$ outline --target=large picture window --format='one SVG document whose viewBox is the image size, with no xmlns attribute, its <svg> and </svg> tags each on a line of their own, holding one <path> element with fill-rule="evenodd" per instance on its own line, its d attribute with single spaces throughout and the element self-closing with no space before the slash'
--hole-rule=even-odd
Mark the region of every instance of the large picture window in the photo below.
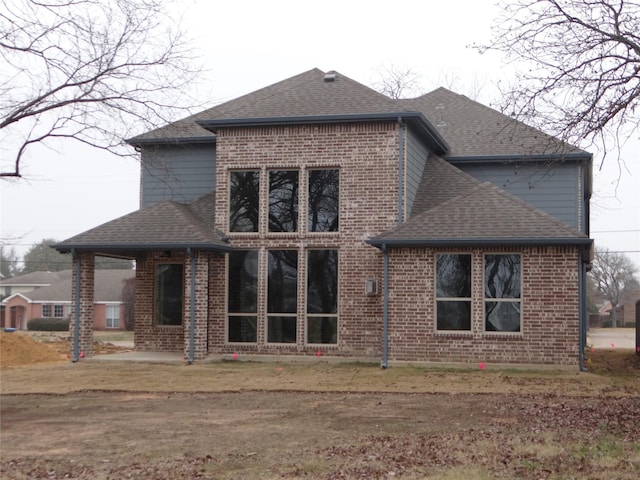
<svg viewBox="0 0 640 480">
<path fill-rule="evenodd" d="M 335 169 L 321 169 L 317 170 L 309 170 L 308 175 L 308 232 L 331 232 L 338 231 L 339 227 L 339 170 Z"/>
<path fill-rule="evenodd" d="M 271 343 L 297 343 L 297 295 L 298 273 L 298 250 L 269 250 L 268 255 L 267 311 L 267 341 Z"/>
<path fill-rule="evenodd" d="M 228 342 L 257 342 L 258 259 L 258 251 L 254 250 L 236 251 L 229 253 L 228 270 Z"/>
<path fill-rule="evenodd" d="M 183 265 L 176 263 L 156 264 L 155 281 L 155 308 L 154 312 L 156 325 L 182 325 L 184 283 L 183 282 Z"/>
<path fill-rule="evenodd" d="M 436 330 L 455 331 L 471 331 L 471 254 L 436 254 Z"/>
<path fill-rule="evenodd" d="M 521 332 L 521 257 L 517 254 L 486 254 L 485 259 L 484 286 L 485 320 L 485 331 L 496 332 Z"/>
<path fill-rule="evenodd" d="M 296 232 L 298 229 L 298 180 L 299 172 L 294 170 L 289 171 L 269 171 L 269 232 Z"/>
<path fill-rule="evenodd" d="M 229 223 L 229 230 L 232 232 L 258 232 L 259 226 L 259 217 L 260 171 L 232 171 L 230 175 Z"/>
<path fill-rule="evenodd" d="M 307 343 L 316 344 L 337 344 L 338 298 L 338 250 L 308 250 L 307 276 Z"/>
</svg>

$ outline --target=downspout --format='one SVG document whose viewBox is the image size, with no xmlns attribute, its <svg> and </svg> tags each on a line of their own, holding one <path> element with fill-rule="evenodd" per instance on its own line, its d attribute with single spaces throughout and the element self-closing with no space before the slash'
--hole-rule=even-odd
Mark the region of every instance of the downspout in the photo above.
<svg viewBox="0 0 640 480">
<path fill-rule="evenodd" d="M 404 150 L 405 146 L 404 133 L 404 125 L 401 117 L 398 117 L 399 133 L 399 142 L 398 165 L 398 203 L 397 207 L 398 223 L 399 224 L 403 222 L 403 210 L 404 166 Z"/>
<path fill-rule="evenodd" d="M 588 371 L 584 364 L 584 352 L 586 345 L 586 332 L 587 328 L 586 315 L 586 297 L 585 293 L 586 279 L 586 265 L 582 260 L 582 252 L 580 252 L 578 260 L 579 280 L 579 369 L 582 373 Z"/>
<path fill-rule="evenodd" d="M 385 370 L 388 366 L 388 282 L 388 250 L 386 244 L 383 244 L 381 248 L 383 252 L 383 259 L 384 263 L 383 274 L 383 347 L 381 367 Z"/>
<path fill-rule="evenodd" d="M 195 349 L 195 277 L 196 259 L 191 248 L 187 248 L 187 254 L 190 258 L 191 262 L 191 270 L 190 275 L 191 279 L 190 290 L 190 313 L 189 336 L 189 349 L 188 362 L 190 365 L 194 363 Z"/>
<path fill-rule="evenodd" d="M 73 248 L 71 251 L 72 255 L 76 260 L 76 271 L 75 294 L 75 310 L 74 314 L 75 318 L 75 323 L 73 343 L 72 360 L 73 363 L 78 362 L 80 355 L 80 309 L 81 303 L 80 299 L 81 267 L 81 256 Z"/>
</svg>

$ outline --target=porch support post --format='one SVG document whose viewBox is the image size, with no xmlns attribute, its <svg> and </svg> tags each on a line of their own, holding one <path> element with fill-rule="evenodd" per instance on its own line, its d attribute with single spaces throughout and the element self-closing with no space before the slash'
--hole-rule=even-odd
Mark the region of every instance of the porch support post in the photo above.
<svg viewBox="0 0 640 480">
<path fill-rule="evenodd" d="M 72 297 L 73 313 L 69 328 L 71 336 L 73 340 L 71 351 L 71 358 L 73 362 L 77 362 L 81 357 L 88 357 L 92 355 L 94 310 L 94 257 L 93 253 L 80 252 L 74 251 L 73 256 L 72 285 L 73 283 Z"/>
<path fill-rule="evenodd" d="M 207 340 L 208 334 L 208 291 L 209 263 L 207 254 L 189 249 L 187 253 L 188 260 L 186 267 L 186 292 L 189 298 L 186 303 L 184 327 L 185 331 L 185 337 L 184 348 L 185 356 L 190 364 L 197 360 L 206 358 L 208 351 L 208 344 Z"/>
</svg>

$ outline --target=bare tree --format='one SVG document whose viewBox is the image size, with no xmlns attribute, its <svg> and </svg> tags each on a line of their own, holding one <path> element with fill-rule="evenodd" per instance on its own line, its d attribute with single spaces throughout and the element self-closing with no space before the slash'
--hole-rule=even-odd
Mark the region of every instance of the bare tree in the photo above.
<svg viewBox="0 0 640 480">
<path fill-rule="evenodd" d="M 123 139 L 175 119 L 176 113 L 184 113 L 187 102 L 185 92 L 190 83 L 201 71 L 194 63 L 193 50 L 168 11 L 164 0 L 7 0 L 0 11 L 0 147 L 0 157 L 8 158 L 11 164 L 1 166 L 0 177 L 21 177 L 20 166 L 30 146 L 37 144 L 53 145 L 56 139 L 71 139 L 121 155 L 133 154 L 130 149 L 123 148 Z"/>
<path fill-rule="evenodd" d="M 503 0 L 503 14 L 495 21 L 493 41 L 487 45 L 473 45 L 481 51 L 494 50 L 502 52 L 512 61 L 521 61 L 515 82 L 504 90 L 503 112 L 542 127 L 571 143 L 578 144 L 584 140 L 598 143 L 606 156 L 607 146 L 612 144 L 619 149 L 630 136 L 638 132 L 640 116 L 640 2 L 631 0 Z"/>
<path fill-rule="evenodd" d="M 391 98 L 396 99 L 407 98 L 417 96 L 421 93 L 420 88 L 420 75 L 414 69 L 407 67 L 400 67 L 392 65 L 384 65 L 379 67 L 378 72 L 379 79 L 373 83 L 373 88 Z"/>
<path fill-rule="evenodd" d="M 612 324 L 613 328 L 617 326 L 617 319 L 616 308 L 621 300 L 626 286 L 635 285 L 635 278 L 636 268 L 630 259 L 624 254 L 610 251 L 606 249 L 596 249 L 593 265 L 590 276 L 594 283 L 597 291 L 607 300 L 611 303 L 612 308 L 611 312 Z"/>
</svg>

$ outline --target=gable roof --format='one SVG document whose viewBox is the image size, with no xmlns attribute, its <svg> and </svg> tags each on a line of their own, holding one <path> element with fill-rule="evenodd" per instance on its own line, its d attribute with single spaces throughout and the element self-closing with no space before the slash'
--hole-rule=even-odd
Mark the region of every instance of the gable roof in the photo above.
<svg viewBox="0 0 640 480">
<path fill-rule="evenodd" d="M 396 120 L 400 117 L 411 123 L 418 125 L 438 152 L 442 153 L 449 148 L 437 131 L 420 111 L 406 109 L 403 104 L 336 72 L 324 72 L 316 68 L 208 109 L 168 125 L 127 140 L 131 145 L 141 145 L 168 142 L 215 140 L 214 131 L 220 127 L 272 124 L 278 125 L 311 123 Z"/>
<path fill-rule="evenodd" d="M 407 108 L 420 111 L 429 119 L 450 146 L 450 150 L 447 154 L 447 159 L 454 157 L 539 156 L 591 156 L 587 152 L 516 120 L 494 109 L 444 88 L 439 88 L 418 98 L 397 100 Z"/>
<path fill-rule="evenodd" d="M 10 278 L 4 279 L 0 282 L 0 286 L 44 286 L 52 284 L 54 282 L 67 277 L 71 279 L 71 270 L 63 270 L 61 271 L 52 272 L 46 271 L 40 271 L 32 272 Z"/>
<path fill-rule="evenodd" d="M 135 277 L 135 270 L 99 269 L 95 270 L 94 287 L 94 296 L 95 302 L 121 302 L 123 283 L 127 279 Z M 16 294 L 21 296 L 30 302 L 70 302 L 72 298 L 72 279 L 70 275 L 54 282 L 50 285 L 28 292 Z M 6 304 L 11 297 L 5 300 Z"/>
<path fill-rule="evenodd" d="M 203 219 L 198 214 L 204 215 L 209 204 L 209 213 L 213 212 L 213 194 L 199 199 L 188 205 L 172 201 L 162 201 L 111 221 L 52 246 L 61 252 L 68 252 L 72 250 L 90 250 L 100 253 L 116 255 L 130 255 L 134 252 L 146 250 L 164 250 L 193 248 L 199 250 L 222 252 L 230 251 L 231 247 L 226 242 L 221 233 L 212 227 L 212 220 Z"/>
<path fill-rule="evenodd" d="M 431 157 L 427 165 L 432 164 L 430 172 L 439 171 L 443 187 L 426 194 L 422 200 L 425 210 L 411 218 L 406 222 L 367 241 L 372 246 L 433 246 L 476 245 L 579 245 L 590 246 L 592 242 L 586 235 L 488 182 L 471 181 L 456 173 L 456 167 L 446 166 L 443 160 Z M 451 189 L 447 193 L 447 186 Z"/>
</svg>

